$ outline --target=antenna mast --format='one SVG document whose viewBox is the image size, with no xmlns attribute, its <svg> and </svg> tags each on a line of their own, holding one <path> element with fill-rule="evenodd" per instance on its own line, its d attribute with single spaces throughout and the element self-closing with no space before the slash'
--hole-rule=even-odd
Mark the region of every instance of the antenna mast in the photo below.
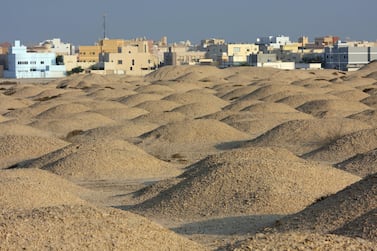
<svg viewBox="0 0 377 251">
<path fill-rule="evenodd" d="M 104 14 L 103 17 L 103 39 L 106 39 L 106 14 Z"/>
</svg>

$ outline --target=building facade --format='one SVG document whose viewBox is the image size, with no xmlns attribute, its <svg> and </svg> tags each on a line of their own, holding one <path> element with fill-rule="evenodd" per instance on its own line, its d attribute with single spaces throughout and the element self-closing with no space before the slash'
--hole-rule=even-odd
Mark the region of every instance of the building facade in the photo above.
<svg viewBox="0 0 377 251">
<path fill-rule="evenodd" d="M 196 65 L 200 64 L 201 60 L 204 60 L 206 57 L 206 52 L 204 51 L 193 51 L 188 49 L 188 47 L 169 47 L 168 51 L 164 53 L 164 65 Z"/>
<path fill-rule="evenodd" d="M 325 68 L 330 69 L 336 69 L 344 71 L 352 71 L 360 69 L 363 66 L 369 63 L 374 60 L 377 60 L 377 47 L 358 47 L 350 46 L 346 43 L 337 42 L 337 44 L 331 47 L 325 47 L 324 59 L 325 63 Z"/>
<path fill-rule="evenodd" d="M 224 44 L 214 45 L 208 46 L 206 54 L 206 58 L 211 59 L 219 64 L 219 66 L 224 67 L 235 66 L 240 65 L 247 64 L 247 57 L 251 54 L 257 54 L 259 51 L 259 46 L 255 44 L 242 44 L 236 43 L 238 44 Z"/>
<path fill-rule="evenodd" d="M 127 45 L 118 48 L 117 52 L 113 53 L 103 53 L 100 58 L 103 63 L 103 67 L 106 74 L 119 74 L 136 75 L 140 76 L 145 75 L 153 71 L 158 67 L 159 61 L 158 57 L 152 54 L 148 51 L 147 47 L 142 47 L 134 45 Z"/>
<path fill-rule="evenodd" d="M 15 44 L 11 48 L 8 54 L 7 68 L 4 72 L 4 77 L 9 78 L 53 78 L 64 77 L 66 74 L 66 70 L 64 65 L 56 65 L 56 53 L 41 53 L 27 52 L 27 46 L 21 45 L 20 41 L 15 41 Z"/>
</svg>

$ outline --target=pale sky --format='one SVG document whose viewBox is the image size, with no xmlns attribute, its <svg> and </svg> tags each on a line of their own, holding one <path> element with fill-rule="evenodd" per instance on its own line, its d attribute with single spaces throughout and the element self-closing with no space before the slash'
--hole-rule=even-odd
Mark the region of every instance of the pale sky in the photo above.
<svg viewBox="0 0 377 251">
<path fill-rule="evenodd" d="M 152 1 L 142 0 L 65 0 L 61 1 L 47 0 L 7 0 L 0 4 L 1 11 L 0 20 L 0 42 L 19 40 L 24 44 L 30 44 L 53 38 L 61 38 L 64 42 L 68 42 L 78 45 L 86 45 L 93 44 L 103 36 L 103 15 L 106 14 L 107 37 L 112 38 L 130 39 L 140 37 L 157 40 L 166 34 L 169 42 L 175 42 L 189 40 L 194 43 L 199 43 L 201 39 L 216 37 L 225 39 L 229 42 L 249 42 L 254 43 L 257 37 L 272 35 L 285 35 L 290 37 L 292 41 L 296 41 L 299 36 L 306 35 L 312 42 L 316 36 L 337 35 L 344 39 L 377 41 L 377 0 L 341 0 L 337 1 L 327 0 L 276 0 L 264 1 L 242 0 L 193 0 L 189 1 L 169 0 Z"/>
</svg>

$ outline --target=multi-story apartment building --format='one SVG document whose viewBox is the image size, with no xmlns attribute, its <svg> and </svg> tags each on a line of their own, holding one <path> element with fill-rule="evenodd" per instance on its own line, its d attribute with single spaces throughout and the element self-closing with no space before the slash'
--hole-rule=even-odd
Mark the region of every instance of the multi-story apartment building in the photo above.
<svg viewBox="0 0 377 251">
<path fill-rule="evenodd" d="M 51 78 L 64 77 L 66 74 L 66 70 L 64 65 L 56 65 L 56 53 L 43 53 L 27 52 L 27 46 L 21 45 L 20 41 L 15 41 L 15 44 L 11 48 L 7 56 L 8 60 L 8 64 L 6 69 L 4 72 L 4 76 L 7 78 Z"/>
<path fill-rule="evenodd" d="M 103 65 L 104 70 L 106 74 L 116 74 L 139 75 L 144 75 L 149 73 L 157 68 L 159 64 L 158 56 L 150 53 L 147 47 L 139 48 L 142 46 L 132 45 L 125 45 L 118 48 L 117 52 L 108 52 L 101 54 L 100 59 Z M 143 44 L 146 46 L 148 44 Z"/>
<path fill-rule="evenodd" d="M 168 51 L 164 53 L 164 64 L 167 65 L 193 65 L 200 64 L 200 62 L 206 58 L 206 52 L 204 51 L 190 50 L 189 47 L 185 46 L 175 46 L 173 47 L 169 47 Z"/>
<path fill-rule="evenodd" d="M 369 63 L 374 60 L 377 60 L 377 47 L 360 47 L 350 46 L 346 43 L 339 42 L 333 46 L 325 47 L 324 59 L 325 63 L 325 68 L 342 70 L 343 71 L 351 71 L 356 70 Z"/>
<path fill-rule="evenodd" d="M 117 52 L 119 47 L 121 47 L 125 45 L 125 40 L 121 39 L 102 39 L 104 40 L 100 40 L 98 44 L 92 45 L 79 46 L 79 52 L 78 61 L 81 62 L 89 62 L 94 64 L 99 63 L 100 59 L 100 54 L 103 53 L 115 53 Z"/>
<path fill-rule="evenodd" d="M 255 44 L 220 44 L 218 45 L 210 45 L 207 49 L 206 58 L 211 59 L 216 62 L 223 67 L 227 67 L 233 65 L 241 65 L 247 63 L 247 57 L 251 54 L 255 54 L 259 52 L 259 46 Z"/>
</svg>

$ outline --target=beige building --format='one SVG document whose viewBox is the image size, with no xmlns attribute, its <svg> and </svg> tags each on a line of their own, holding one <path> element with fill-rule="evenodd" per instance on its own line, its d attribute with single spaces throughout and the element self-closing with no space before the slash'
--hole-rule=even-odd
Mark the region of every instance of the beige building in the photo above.
<svg viewBox="0 0 377 251">
<path fill-rule="evenodd" d="M 96 63 L 90 62 L 80 62 L 78 59 L 78 55 L 64 55 L 63 58 L 64 64 L 66 68 L 67 73 L 68 72 L 72 71 L 72 69 L 80 67 L 80 68 L 85 69 L 89 69 Z"/>
<path fill-rule="evenodd" d="M 106 74 L 116 74 L 139 75 L 145 75 L 155 70 L 158 66 L 159 62 L 158 57 L 150 53 L 147 48 L 148 43 L 143 43 L 144 46 L 136 45 L 126 45 L 118 48 L 117 52 L 113 53 L 104 53 L 100 60 L 103 61 L 104 70 Z"/>
<path fill-rule="evenodd" d="M 95 45 L 85 46 L 79 46 L 79 55 L 78 62 L 90 62 L 95 64 L 100 62 L 100 54 L 111 53 L 118 53 L 119 48 L 129 45 L 131 46 L 135 46 L 139 52 L 150 53 L 153 48 L 153 42 L 149 40 L 137 39 L 133 40 L 113 39 L 104 39 L 99 41 L 99 43 Z"/>
<path fill-rule="evenodd" d="M 188 47 L 184 46 L 179 47 L 175 46 L 177 47 L 169 47 L 168 51 L 164 53 L 164 64 L 167 65 L 197 65 L 201 63 L 206 57 L 206 52 L 204 51 L 193 51 L 188 49 Z"/>
<path fill-rule="evenodd" d="M 257 54 L 259 51 L 259 46 L 255 44 L 222 44 L 218 45 L 212 45 L 207 48 L 206 58 L 211 59 L 219 64 L 223 66 L 236 65 L 242 64 L 247 62 L 247 57 L 251 54 Z"/>
</svg>

